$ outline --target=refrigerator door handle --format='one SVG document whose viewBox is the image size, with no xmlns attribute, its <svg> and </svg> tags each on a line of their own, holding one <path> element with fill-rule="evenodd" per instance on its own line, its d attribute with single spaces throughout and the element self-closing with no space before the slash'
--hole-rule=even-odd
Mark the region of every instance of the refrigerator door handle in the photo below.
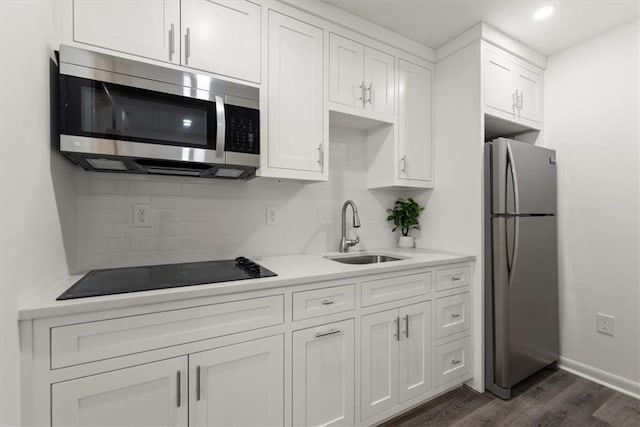
<svg viewBox="0 0 640 427">
<path fill-rule="evenodd" d="M 514 212 L 512 213 L 518 214 L 520 213 L 519 204 L 519 200 L 518 181 L 517 176 L 511 144 L 509 143 L 507 146 L 507 170 L 510 174 L 512 185 L 512 189 L 514 196 Z M 505 191 L 508 192 L 508 187 L 507 185 Z M 505 198 L 505 204 L 508 199 L 509 198 Z M 508 193 L 506 196 L 508 197 Z"/>
<path fill-rule="evenodd" d="M 512 281 L 511 279 L 514 274 L 517 263 L 518 252 L 519 246 L 519 238 L 520 230 L 519 232 L 520 224 L 520 219 L 518 216 L 514 216 L 514 228 L 513 239 L 512 252 L 510 258 L 510 263 L 508 259 L 508 278 L 509 288 L 511 288 Z"/>
</svg>

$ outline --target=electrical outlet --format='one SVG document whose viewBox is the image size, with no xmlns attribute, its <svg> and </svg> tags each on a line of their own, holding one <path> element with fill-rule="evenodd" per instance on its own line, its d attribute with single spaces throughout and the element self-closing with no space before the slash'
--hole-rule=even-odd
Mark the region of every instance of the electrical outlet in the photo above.
<svg viewBox="0 0 640 427">
<path fill-rule="evenodd" d="M 280 224 L 279 208 L 275 206 L 267 206 L 266 209 L 266 225 L 270 226 Z"/>
<path fill-rule="evenodd" d="M 615 331 L 615 320 L 614 316 L 604 314 L 600 313 L 597 313 L 597 332 L 607 334 L 613 336 Z"/>
<path fill-rule="evenodd" d="M 151 216 L 150 218 L 151 210 L 150 205 L 146 204 L 133 204 L 133 227 L 151 227 Z"/>
</svg>

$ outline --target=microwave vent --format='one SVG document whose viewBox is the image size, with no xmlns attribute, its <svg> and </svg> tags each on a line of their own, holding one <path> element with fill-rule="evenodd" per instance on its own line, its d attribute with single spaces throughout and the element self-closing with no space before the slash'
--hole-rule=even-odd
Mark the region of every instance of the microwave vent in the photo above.
<svg viewBox="0 0 640 427">
<path fill-rule="evenodd" d="M 123 171 L 127 171 L 128 169 L 123 161 L 101 158 L 87 158 L 86 160 L 93 168 L 102 170 Z"/>
</svg>

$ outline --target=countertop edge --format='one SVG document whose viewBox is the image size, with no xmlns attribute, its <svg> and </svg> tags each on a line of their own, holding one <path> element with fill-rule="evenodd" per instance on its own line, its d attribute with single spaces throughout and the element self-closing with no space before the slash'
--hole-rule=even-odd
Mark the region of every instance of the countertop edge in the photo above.
<svg viewBox="0 0 640 427">
<path fill-rule="evenodd" d="M 387 273 L 404 270 L 408 268 L 415 269 L 442 265 L 475 262 L 476 256 L 457 254 L 440 251 L 416 250 L 381 249 L 377 252 L 383 252 L 402 255 L 412 254 L 414 258 L 403 260 L 397 263 L 348 266 L 338 264 L 343 270 L 309 275 L 277 276 L 272 278 L 254 279 L 157 290 L 62 301 L 56 301 L 56 297 L 82 277 L 82 275 L 69 276 L 48 287 L 40 294 L 18 309 L 18 322 L 45 318 L 117 309 L 176 301 L 247 292 L 336 280 L 348 279 L 354 277 Z M 269 268 L 270 261 L 278 260 L 280 262 L 288 258 L 294 259 L 300 257 L 318 260 L 325 260 L 331 264 L 335 261 L 326 260 L 326 256 L 339 254 L 302 255 L 256 258 L 256 261 Z M 419 258 L 428 255 L 448 256 L 443 259 L 431 260 Z"/>
</svg>

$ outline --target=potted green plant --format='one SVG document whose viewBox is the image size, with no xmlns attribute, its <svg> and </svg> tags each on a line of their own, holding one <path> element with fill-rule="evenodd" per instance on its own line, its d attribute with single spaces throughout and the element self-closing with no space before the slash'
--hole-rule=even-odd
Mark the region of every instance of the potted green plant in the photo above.
<svg viewBox="0 0 640 427">
<path fill-rule="evenodd" d="M 400 230 L 401 234 L 399 241 L 398 246 L 403 248 L 415 246 L 414 237 L 409 234 L 412 229 L 420 229 L 419 221 L 419 217 L 424 209 L 424 206 L 420 206 L 413 198 L 410 197 L 406 199 L 401 198 L 396 201 L 392 209 L 387 209 L 388 216 L 387 220 L 393 223 L 394 227 L 392 231 Z"/>
</svg>

